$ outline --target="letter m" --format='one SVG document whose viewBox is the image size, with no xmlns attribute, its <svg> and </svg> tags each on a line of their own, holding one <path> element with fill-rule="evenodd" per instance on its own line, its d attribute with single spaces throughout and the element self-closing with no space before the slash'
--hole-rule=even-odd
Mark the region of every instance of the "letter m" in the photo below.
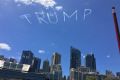
<svg viewBox="0 0 120 80">
<path fill-rule="evenodd" d="M 77 14 L 78 11 L 77 10 L 75 11 L 70 15 L 69 15 L 65 12 L 63 12 L 64 20 L 65 23 L 67 17 L 69 19 L 72 18 L 74 15 L 75 17 L 76 22 L 78 18 L 76 17 L 78 17 Z"/>
</svg>

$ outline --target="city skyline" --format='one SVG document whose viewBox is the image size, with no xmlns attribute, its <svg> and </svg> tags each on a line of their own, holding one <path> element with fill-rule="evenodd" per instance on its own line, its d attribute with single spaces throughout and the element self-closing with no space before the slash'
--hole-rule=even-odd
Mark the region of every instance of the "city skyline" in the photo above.
<svg viewBox="0 0 120 80">
<path fill-rule="evenodd" d="M 106 69 L 106 68 L 112 70 L 115 74 L 115 72 L 120 71 L 119 67 L 120 63 L 120 58 L 116 36 L 114 27 L 114 23 L 112 13 L 112 7 L 115 6 L 116 8 L 116 13 L 118 20 L 119 26 L 120 24 L 120 18 L 119 14 L 120 14 L 119 10 L 120 6 L 120 0 L 97 0 L 99 1 L 94 0 L 90 1 L 91 0 L 51 0 L 49 1 L 53 3 L 52 4 L 48 4 L 44 2 L 39 2 L 39 0 L 35 0 L 34 2 L 29 2 L 32 0 L 28 0 L 28 3 L 23 0 L 0 0 L 0 55 L 4 55 L 6 57 L 11 57 L 16 58 L 19 62 L 22 51 L 23 50 L 32 50 L 35 56 L 41 58 L 42 62 L 46 59 L 51 60 L 52 53 L 57 51 L 58 52 L 62 55 L 61 64 L 65 75 L 69 75 L 69 67 L 70 63 L 68 62 L 70 59 L 70 47 L 71 45 L 80 50 L 81 54 L 82 64 L 86 61 L 82 60 L 84 59 L 86 54 L 90 53 L 94 53 L 97 63 L 97 69 L 100 73 L 104 73 Z M 41 24 L 41 19 L 39 15 L 38 17 L 39 12 L 40 14 L 44 14 L 46 15 L 41 18 L 45 17 L 43 21 L 42 22 L 44 22 L 45 23 Z M 59 20 L 58 23 L 54 23 L 57 21 L 56 15 L 56 13 Z M 27 21 L 24 15 L 27 15 L 28 19 Z M 53 24 L 46 24 L 46 21 L 51 23 Z M 88 14 L 87 16 L 87 12 L 88 10 Z M 53 22 L 50 21 L 52 20 Z"/>
<path fill-rule="evenodd" d="M 41 62 L 41 58 L 37 57 L 39 58 L 37 58 L 31 50 L 23 50 L 21 54 L 21 59 L 18 61 L 17 62 L 15 58 L 11 58 L 11 57 L 9 58 L 3 57 L 7 59 L 6 60 L 14 63 L 15 61 L 15 63 L 26 64 L 31 65 L 30 72 L 33 71 L 31 72 L 36 72 L 35 70 L 39 69 L 46 72 L 50 72 L 51 71 L 50 68 L 51 67 L 53 66 L 51 65 L 55 65 L 59 64 L 57 65 L 61 64 L 59 65 L 63 64 L 61 63 L 62 55 L 57 52 L 53 52 L 53 54 L 52 54 L 50 59 L 52 60 L 48 60 L 47 58 Z M 91 72 L 94 72 L 101 71 L 97 69 L 97 67 L 96 62 L 97 64 L 96 58 L 95 58 L 93 53 L 89 53 L 85 55 L 84 54 L 84 58 L 81 58 L 82 57 L 81 54 L 80 50 L 79 50 L 76 48 L 72 46 L 71 45 L 70 50 L 72 52 L 69 53 L 71 56 L 71 53 L 74 55 L 76 55 L 77 58 L 78 56 L 78 54 L 80 54 L 79 57 L 80 59 L 76 58 L 74 56 L 73 60 L 77 59 L 76 60 L 75 63 L 71 61 L 71 59 L 67 62 L 70 62 L 68 63 L 75 64 L 73 65 L 77 67 L 72 67 L 70 64 L 68 68 L 70 71 L 72 68 L 76 69 L 81 67 L 85 67 L 90 69 Z M 34 65 L 33 60 L 34 62 L 34 58 L 35 58 L 39 59 L 40 61 L 40 63 Z M 62 71 L 63 76 L 65 76 L 63 75 L 68 76 L 71 74 L 69 73 L 70 74 L 65 75 L 63 70 Z M 40 66 L 38 67 L 33 67 L 33 65 L 36 66 Z M 47 65 L 49 68 L 49 70 L 47 70 L 47 66 L 46 68 Z M 44 65 L 46 64 L 46 61 L 48 61 L 46 66 Z M 105 70 L 104 73 L 99 73 L 101 74 L 105 74 Z M 84 60 L 83 64 L 82 62 L 81 64 L 82 60 Z M 0 56 L 4 56 L 5 55 L 0 55 Z M 78 63 L 78 61 L 79 61 L 81 62 Z M 60 58 L 58 57 L 59 55 L 60 57 Z M 95 62 L 93 62 L 94 61 L 95 59 Z M 77 54 L 76 53 L 77 50 Z M 43 63 L 45 62 L 45 64 Z M 42 62 L 42 66 L 41 64 Z M 61 67 L 63 67 L 62 65 Z M 107 68 L 106 70 L 108 70 Z M 92 63 L 91 62 L 92 60 Z M 76 63 L 77 62 L 77 65 Z"/>
</svg>

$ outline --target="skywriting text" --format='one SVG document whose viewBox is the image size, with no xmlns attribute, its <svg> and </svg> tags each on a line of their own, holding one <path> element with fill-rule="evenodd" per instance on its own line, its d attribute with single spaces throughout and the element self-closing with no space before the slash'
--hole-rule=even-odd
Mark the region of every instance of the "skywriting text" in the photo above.
<svg viewBox="0 0 120 80">
<path fill-rule="evenodd" d="M 59 21 L 65 22 L 72 21 L 76 21 L 76 23 L 79 19 L 80 14 L 79 16 L 80 12 L 82 15 L 82 17 L 80 17 L 83 21 L 87 19 L 86 18 L 92 14 L 92 9 L 83 9 L 85 10 L 81 13 L 80 11 L 76 10 L 75 10 L 70 13 L 69 11 L 69 13 L 66 11 L 57 12 L 55 11 L 50 11 L 46 12 L 42 10 L 43 11 L 37 11 L 32 14 L 24 14 L 20 16 L 22 20 L 23 18 L 25 20 L 30 24 L 34 23 L 32 22 L 33 18 L 32 19 L 33 15 L 35 18 L 33 19 L 35 19 L 39 22 L 37 23 L 44 24 L 55 24 L 59 23 Z"/>
</svg>

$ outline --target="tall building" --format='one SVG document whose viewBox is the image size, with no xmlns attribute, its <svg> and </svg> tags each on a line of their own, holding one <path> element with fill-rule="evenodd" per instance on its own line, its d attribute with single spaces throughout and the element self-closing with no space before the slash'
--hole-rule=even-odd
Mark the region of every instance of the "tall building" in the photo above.
<svg viewBox="0 0 120 80">
<path fill-rule="evenodd" d="M 52 57 L 52 65 L 61 64 L 61 55 L 59 53 L 55 52 Z"/>
<path fill-rule="evenodd" d="M 32 65 L 33 64 L 33 60 L 34 56 L 32 52 L 30 51 L 23 51 L 22 54 L 20 62 L 20 64 L 27 64 Z"/>
<path fill-rule="evenodd" d="M 55 52 L 52 57 L 52 62 L 50 71 L 51 75 L 50 79 L 51 78 L 50 80 L 62 80 L 62 73 L 61 60 L 61 55 L 59 53 Z"/>
<path fill-rule="evenodd" d="M 70 69 L 73 68 L 77 69 L 78 68 L 81 66 L 81 53 L 78 49 L 71 47 L 70 52 Z"/>
<path fill-rule="evenodd" d="M 50 72 L 49 60 L 45 60 L 44 62 L 43 60 L 43 72 Z"/>
<path fill-rule="evenodd" d="M 94 54 L 87 54 L 85 58 L 86 60 L 86 67 L 90 68 L 90 71 L 94 71 L 92 72 L 96 71 L 96 60 L 94 56 Z"/>
<path fill-rule="evenodd" d="M 40 68 L 41 61 L 42 60 L 36 57 L 33 58 L 33 63 L 31 69 L 32 72 L 38 72 Z"/>
</svg>

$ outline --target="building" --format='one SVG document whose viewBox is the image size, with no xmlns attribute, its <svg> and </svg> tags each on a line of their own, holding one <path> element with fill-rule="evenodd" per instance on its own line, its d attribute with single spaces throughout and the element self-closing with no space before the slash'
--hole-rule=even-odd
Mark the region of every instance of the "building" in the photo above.
<svg viewBox="0 0 120 80">
<path fill-rule="evenodd" d="M 34 56 L 32 52 L 30 51 L 23 51 L 22 54 L 20 62 L 20 64 L 27 64 L 32 65 L 33 64 L 33 60 Z"/>
<path fill-rule="evenodd" d="M 18 71 L 23 72 L 28 72 L 30 68 L 30 65 L 24 64 L 20 64 L 11 62 L 3 61 L 5 60 L 0 60 L 0 69 L 3 70 L 3 69 L 10 70 Z"/>
<path fill-rule="evenodd" d="M 70 69 L 73 68 L 77 69 L 78 68 L 81 66 L 81 53 L 78 49 L 71 47 L 70 52 Z"/>
<path fill-rule="evenodd" d="M 33 73 L 29 73 L 25 72 L 27 73 L 18 71 L 6 69 L 0 69 L 0 80 L 47 80 L 46 77 L 46 75 L 42 74 Z"/>
<path fill-rule="evenodd" d="M 51 65 L 61 64 L 61 55 L 59 53 L 55 52 L 52 57 L 52 64 Z"/>
<path fill-rule="evenodd" d="M 33 63 L 31 67 L 31 70 L 29 71 L 34 72 L 39 72 L 41 61 L 42 60 L 36 57 L 33 58 Z"/>
<path fill-rule="evenodd" d="M 70 69 L 70 80 L 86 80 L 84 78 L 84 74 L 86 74 L 90 73 L 90 69 L 84 66 L 82 66 L 78 68 L 77 69 L 73 68 Z"/>
<path fill-rule="evenodd" d="M 11 58 L 10 57 L 9 62 L 16 63 L 17 63 L 17 60 L 13 58 Z"/>
<path fill-rule="evenodd" d="M 62 80 L 67 80 L 65 74 Z"/>
<path fill-rule="evenodd" d="M 109 77 L 114 78 L 115 76 L 111 70 L 106 70 L 106 76 Z"/>
<path fill-rule="evenodd" d="M 0 60 L 4 60 L 4 56 L 2 55 L 0 55 Z"/>
<path fill-rule="evenodd" d="M 70 80 L 70 76 L 69 77 L 68 75 L 67 80 Z"/>
<path fill-rule="evenodd" d="M 96 72 L 91 72 L 90 73 L 89 68 L 83 66 L 78 69 L 71 68 L 70 73 L 70 79 L 68 80 L 104 80 L 105 76 L 104 75 L 100 75 Z"/>
<path fill-rule="evenodd" d="M 96 70 L 96 60 L 94 56 L 94 54 L 87 54 L 85 58 L 86 64 L 85 62 L 86 66 L 87 67 L 91 69 L 89 70 L 95 72 Z"/>
<path fill-rule="evenodd" d="M 78 70 L 74 68 L 71 68 L 70 71 L 70 80 L 81 80 L 81 72 Z"/>
<path fill-rule="evenodd" d="M 5 57 L 4 56 L 4 61 L 9 62 L 9 59 Z"/>
<path fill-rule="evenodd" d="M 83 73 L 83 72 L 86 73 L 90 72 L 90 68 L 84 66 L 80 66 L 82 67 L 78 68 L 79 71 Z"/>
<path fill-rule="evenodd" d="M 61 60 L 61 55 L 59 53 L 55 52 L 52 57 L 52 62 L 50 70 L 50 80 L 62 80 L 62 73 Z"/>
<path fill-rule="evenodd" d="M 117 72 L 116 75 L 120 80 L 120 72 Z"/>
<path fill-rule="evenodd" d="M 45 73 L 50 72 L 50 69 L 49 60 L 44 60 L 43 63 L 43 72 L 47 72 Z"/>
<path fill-rule="evenodd" d="M 51 67 L 50 76 L 50 80 L 62 80 L 62 68 L 60 64 L 55 64 L 57 65 L 52 65 Z"/>
</svg>

